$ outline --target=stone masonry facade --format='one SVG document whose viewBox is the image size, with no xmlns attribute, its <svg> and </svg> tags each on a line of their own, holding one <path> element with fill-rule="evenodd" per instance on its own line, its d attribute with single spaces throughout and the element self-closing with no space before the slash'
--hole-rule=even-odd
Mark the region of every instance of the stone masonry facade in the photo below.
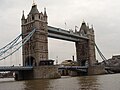
<svg viewBox="0 0 120 90">
<path fill-rule="evenodd" d="M 46 9 L 44 9 L 44 14 L 42 11 L 40 14 L 37 8 L 37 5 L 33 5 L 30 12 L 27 16 L 27 17 L 26 19 L 23 12 L 22 20 L 21 18 L 22 22 L 22 31 L 23 37 L 21 38 L 23 38 L 34 29 L 36 29 L 35 33 L 33 35 L 27 43 L 23 46 L 22 51 L 23 49 L 22 55 L 23 53 L 23 66 L 39 66 L 40 61 L 43 60 L 48 60 L 48 37 L 47 22 L 47 16 Z"/>
<path fill-rule="evenodd" d="M 84 36 L 86 36 L 90 39 L 86 40 L 87 39 L 81 39 L 77 42 L 76 43 L 76 47 L 77 61 L 80 66 L 85 66 L 87 64 L 90 66 L 95 64 L 96 63 L 95 48 L 95 40 L 93 27 L 91 28 L 88 27 L 90 26 L 87 26 L 85 22 L 83 22 L 79 31 L 79 32 L 76 33 L 80 34 Z"/>
</svg>

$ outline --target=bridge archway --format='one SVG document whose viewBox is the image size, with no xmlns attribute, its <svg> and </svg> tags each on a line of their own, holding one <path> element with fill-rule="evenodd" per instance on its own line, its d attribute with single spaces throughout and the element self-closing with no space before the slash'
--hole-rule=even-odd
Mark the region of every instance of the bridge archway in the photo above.
<svg viewBox="0 0 120 90">
<path fill-rule="evenodd" d="M 25 61 L 25 66 L 36 66 L 36 61 L 34 57 L 30 56 L 28 56 Z"/>
<path fill-rule="evenodd" d="M 81 62 L 81 66 L 88 66 L 88 60 L 84 60 L 82 61 Z"/>
</svg>

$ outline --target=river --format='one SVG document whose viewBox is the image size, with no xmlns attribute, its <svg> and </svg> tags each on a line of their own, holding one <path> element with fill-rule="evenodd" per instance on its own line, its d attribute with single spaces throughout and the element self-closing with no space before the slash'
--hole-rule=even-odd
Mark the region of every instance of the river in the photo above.
<svg viewBox="0 0 120 90">
<path fill-rule="evenodd" d="M 0 90 L 120 90 L 120 74 L 111 74 L 107 75 L 102 75 L 90 76 L 86 76 L 72 77 L 66 76 L 59 79 L 45 79 L 35 80 L 19 81 L 14 81 L 14 79 L 10 78 L 4 79 L 0 79 Z"/>
</svg>

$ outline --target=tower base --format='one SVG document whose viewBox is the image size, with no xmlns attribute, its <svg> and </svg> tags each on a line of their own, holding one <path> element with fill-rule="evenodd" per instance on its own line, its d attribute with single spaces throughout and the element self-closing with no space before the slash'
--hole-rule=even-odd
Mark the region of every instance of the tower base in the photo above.
<svg viewBox="0 0 120 90">
<path fill-rule="evenodd" d="M 88 75 L 99 75 L 107 73 L 106 72 L 104 66 L 97 65 L 95 66 L 89 66 L 88 69 Z"/>
<path fill-rule="evenodd" d="M 38 79 L 51 79 L 60 78 L 61 76 L 58 72 L 58 67 L 56 66 L 40 66 L 38 67 L 34 67 L 33 70 L 29 71 L 19 71 L 15 73 L 15 80 L 25 80 Z"/>
</svg>

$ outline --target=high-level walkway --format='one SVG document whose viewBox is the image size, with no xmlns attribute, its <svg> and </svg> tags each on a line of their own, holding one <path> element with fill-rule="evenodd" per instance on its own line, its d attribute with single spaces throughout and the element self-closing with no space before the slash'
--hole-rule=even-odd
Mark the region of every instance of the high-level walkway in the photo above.
<svg viewBox="0 0 120 90">
<path fill-rule="evenodd" d="M 84 36 L 72 31 L 68 31 L 63 29 L 50 26 L 48 26 L 48 37 L 59 39 L 70 41 L 76 42 L 80 40 L 81 39 L 90 39 L 88 37 L 84 35 Z"/>
</svg>

